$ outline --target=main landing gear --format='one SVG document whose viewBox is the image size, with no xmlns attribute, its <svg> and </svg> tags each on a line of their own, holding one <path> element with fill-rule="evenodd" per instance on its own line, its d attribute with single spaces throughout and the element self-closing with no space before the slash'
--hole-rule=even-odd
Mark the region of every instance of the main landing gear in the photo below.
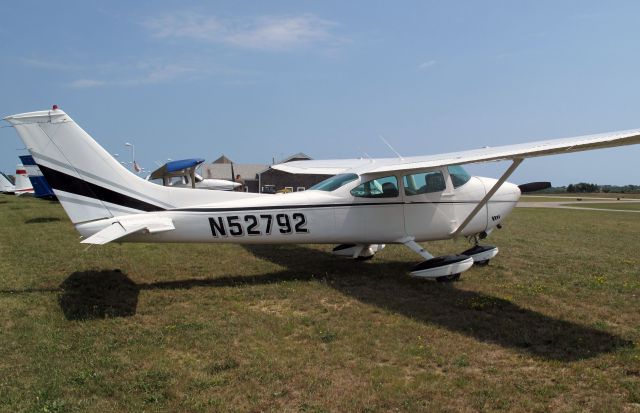
<svg viewBox="0 0 640 413">
<path fill-rule="evenodd" d="M 478 237 L 473 237 L 475 245 L 458 255 L 451 255 L 435 257 L 413 240 L 413 238 L 399 241 L 426 260 L 411 268 L 410 275 L 414 277 L 428 279 L 434 279 L 439 282 L 450 282 L 458 280 L 462 272 L 466 271 L 474 265 L 487 265 L 491 259 L 498 254 L 498 247 L 487 245 L 478 245 Z M 384 248 L 386 244 L 342 244 L 335 247 L 332 251 L 333 254 L 340 256 L 349 257 L 358 260 L 369 260 L 378 252 Z"/>
<path fill-rule="evenodd" d="M 449 282 L 458 280 L 462 272 L 466 271 L 472 267 L 474 263 L 481 265 L 487 265 L 490 259 L 496 256 L 498 252 L 498 248 L 493 246 L 486 246 L 478 245 L 476 240 L 476 245 L 460 254 L 437 257 L 433 256 L 412 239 L 403 242 L 403 244 L 426 259 L 426 260 L 415 266 L 410 272 L 410 276 L 421 278 L 434 279 L 439 282 Z"/>
</svg>

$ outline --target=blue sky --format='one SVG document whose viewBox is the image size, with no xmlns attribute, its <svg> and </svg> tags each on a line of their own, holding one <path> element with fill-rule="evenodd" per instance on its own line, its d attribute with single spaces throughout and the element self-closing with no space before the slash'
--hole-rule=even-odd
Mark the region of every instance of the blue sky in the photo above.
<svg viewBox="0 0 640 413">
<path fill-rule="evenodd" d="M 135 143 L 137 161 L 147 169 L 168 158 L 203 157 L 211 161 L 223 153 L 238 163 L 265 163 L 301 151 L 317 159 L 394 155 L 379 138 L 381 134 L 403 155 L 421 155 L 640 127 L 640 49 L 639 2 L 542 1 L 528 2 L 496 1 L 406 1 L 312 1 L 227 2 L 153 1 L 72 1 L 44 2 L 23 1 L 4 4 L 0 37 L 2 45 L 0 114 L 5 115 L 60 106 L 109 151 L 129 161 L 131 154 L 124 142 Z M 580 181 L 617 184 L 640 184 L 640 146 L 526 160 L 510 181 L 551 180 L 556 186 Z M 22 145 L 11 127 L 1 129 L 0 170 L 12 172 Z M 493 176 L 499 173 L 504 163 L 470 167 L 472 172 Z"/>
</svg>

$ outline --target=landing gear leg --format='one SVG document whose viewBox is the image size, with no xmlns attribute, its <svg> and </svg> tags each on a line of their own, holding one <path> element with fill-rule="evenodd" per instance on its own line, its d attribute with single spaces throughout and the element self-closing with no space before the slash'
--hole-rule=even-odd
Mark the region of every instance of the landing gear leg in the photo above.
<svg viewBox="0 0 640 413">
<path fill-rule="evenodd" d="M 478 235 L 474 235 L 472 238 L 475 245 L 471 248 L 466 250 L 461 254 L 469 256 L 473 258 L 474 264 L 481 266 L 488 265 L 490 260 L 497 255 L 499 251 L 497 247 L 490 245 L 479 245 Z"/>
</svg>

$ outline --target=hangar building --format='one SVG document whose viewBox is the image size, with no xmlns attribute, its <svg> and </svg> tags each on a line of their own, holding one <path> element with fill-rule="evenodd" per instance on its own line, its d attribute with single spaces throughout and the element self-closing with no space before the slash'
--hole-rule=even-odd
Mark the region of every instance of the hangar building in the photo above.
<svg viewBox="0 0 640 413">
<path fill-rule="evenodd" d="M 240 175 L 244 182 L 246 192 L 253 192 L 268 193 L 302 191 L 331 176 L 322 174 L 294 174 L 272 169 L 268 164 L 243 164 L 235 163 L 223 155 L 210 164 L 203 165 L 201 171 L 203 178 L 208 178 L 225 179 L 229 180 L 234 179 L 236 175 Z M 313 159 L 303 153 L 297 153 L 284 159 L 280 163 L 303 160 L 308 160 Z"/>
</svg>

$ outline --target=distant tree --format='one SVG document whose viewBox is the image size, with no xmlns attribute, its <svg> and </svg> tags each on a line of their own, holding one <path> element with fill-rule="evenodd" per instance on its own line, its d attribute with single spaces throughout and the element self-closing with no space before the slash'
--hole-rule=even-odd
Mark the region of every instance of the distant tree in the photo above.
<svg viewBox="0 0 640 413">
<path fill-rule="evenodd" d="M 622 186 L 618 185 L 600 185 L 581 182 L 583 183 L 572 184 L 565 186 L 553 187 L 540 191 L 540 193 L 546 193 L 550 194 L 557 193 L 595 193 L 599 192 L 606 193 L 640 193 L 640 185 L 626 185 Z"/>
<path fill-rule="evenodd" d="M 600 188 L 598 185 L 589 183 L 581 182 L 577 184 L 576 184 L 572 187 L 575 189 L 571 192 L 582 193 L 591 193 L 600 192 Z"/>
</svg>

